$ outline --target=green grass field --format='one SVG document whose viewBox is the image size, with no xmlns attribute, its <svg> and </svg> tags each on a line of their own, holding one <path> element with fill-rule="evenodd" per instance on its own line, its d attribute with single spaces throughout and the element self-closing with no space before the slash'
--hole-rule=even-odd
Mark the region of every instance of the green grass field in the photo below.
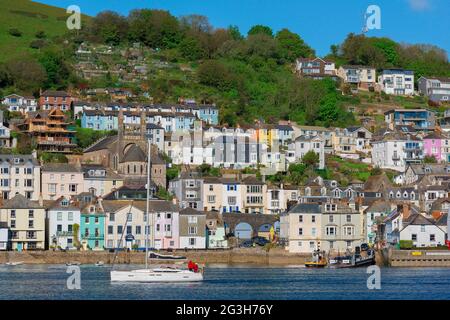
<svg viewBox="0 0 450 320">
<path fill-rule="evenodd" d="M 26 53 L 35 53 L 37 49 L 30 48 L 30 43 L 36 39 L 36 32 L 41 31 L 45 32 L 48 39 L 65 34 L 67 30 L 66 25 L 66 20 L 69 16 L 64 9 L 46 5 L 39 3 L 26 0 L 0 0 L 0 62 L 6 61 L 11 58 Z M 18 29 L 23 34 L 19 37 L 15 37 L 8 32 L 12 28 Z"/>
</svg>

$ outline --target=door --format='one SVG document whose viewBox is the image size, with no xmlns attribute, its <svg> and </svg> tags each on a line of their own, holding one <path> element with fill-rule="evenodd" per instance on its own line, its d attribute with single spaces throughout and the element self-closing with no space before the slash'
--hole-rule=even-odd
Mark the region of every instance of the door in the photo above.
<svg viewBox="0 0 450 320">
<path fill-rule="evenodd" d="M 19 242 L 18 244 L 17 242 L 17 249 L 20 253 L 23 249 L 23 243 Z"/>
</svg>

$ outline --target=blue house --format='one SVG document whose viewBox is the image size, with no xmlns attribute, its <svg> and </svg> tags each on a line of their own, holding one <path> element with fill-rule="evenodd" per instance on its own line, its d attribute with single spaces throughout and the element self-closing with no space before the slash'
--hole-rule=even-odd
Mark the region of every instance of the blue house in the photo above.
<svg viewBox="0 0 450 320">
<path fill-rule="evenodd" d="M 422 130 L 434 130 L 436 123 L 436 118 L 434 112 L 424 109 L 393 109 L 385 112 L 385 120 L 392 128 L 396 126 L 408 125 L 412 125 L 415 129 Z"/>
<path fill-rule="evenodd" d="M 86 249 L 99 250 L 104 250 L 105 244 L 105 214 L 100 204 L 97 200 L 93 200 L 86 205 L 81 211 L 80 226 L 81 238 L 81 242 L 82 246 Z"/>
<path fill-rule="evenodd" d="M 81 120 L 81 124 L 82 128 L 89 128 L 95 130 L 118 130 L 118 119 L 117 112 L 112 111 L 96 110 L 85 110 L 82 115 Z"/>
</svg>

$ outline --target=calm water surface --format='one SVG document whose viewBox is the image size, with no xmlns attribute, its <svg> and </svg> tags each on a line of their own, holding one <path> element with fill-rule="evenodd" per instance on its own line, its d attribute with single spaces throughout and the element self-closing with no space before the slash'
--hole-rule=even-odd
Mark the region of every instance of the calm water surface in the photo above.
<svg viewBox="0 0 450 320">
<path fill-rule="evenodd" d="M 0 266 L 0 299 L 131 299 L 135 300 L 148 299 L 188 300 L 193 299 L 281 299 L 285 300 L 306 299 L 434 299 L 450 299 L 450 269 L 432 268 L 423 269 L 415 268 L 382 268 L 381 273 L 381 290 L 368 290 L 366 284 L 368 276 L 365 268 L 355 269 L 307 269 L 301 266 L 277 267 L 259 267 L 219 265 L 208 265 L 205 273 L 203 283 L 168 284 L 132 284 L 111 283 L 109 276 L 110 266 L 97 267 L 92 265 L 81 265 L 81 290 L 67 290 L 66 281 L 69 275 L 66 271 L 67 267 L 63 265 L 21 265 L 19 266 Z M 115 269 L 143 268 L 141 266 L 119 266 Z"/>
</svg>

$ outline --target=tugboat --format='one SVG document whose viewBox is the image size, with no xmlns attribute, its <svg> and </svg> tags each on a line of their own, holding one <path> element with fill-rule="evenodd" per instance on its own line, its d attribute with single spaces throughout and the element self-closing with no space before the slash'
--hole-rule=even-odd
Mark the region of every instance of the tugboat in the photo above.
<svg viewBox="0 0 450 320">
<path fill-rule="evenodd" d="M 323 268 L 327 266 L 327 260 L 325 257 L 325 253 L 324 251 L 316 250 L 312 252 L 312 257 L 311 261 L 305 262 L 305 267 L 312 268 Z"/>
<path fill-rule="evenodd" d="M 356 247 L 354 253 L 336 257 L 334 259 L 330 259 L 330 267 L 335 268 L 349 268 L 367 266 L 375 264 L 375 252 L 373 249 L 369 249 L 366 244 L 362 244 L 361 247 Z"/>
</svg>

